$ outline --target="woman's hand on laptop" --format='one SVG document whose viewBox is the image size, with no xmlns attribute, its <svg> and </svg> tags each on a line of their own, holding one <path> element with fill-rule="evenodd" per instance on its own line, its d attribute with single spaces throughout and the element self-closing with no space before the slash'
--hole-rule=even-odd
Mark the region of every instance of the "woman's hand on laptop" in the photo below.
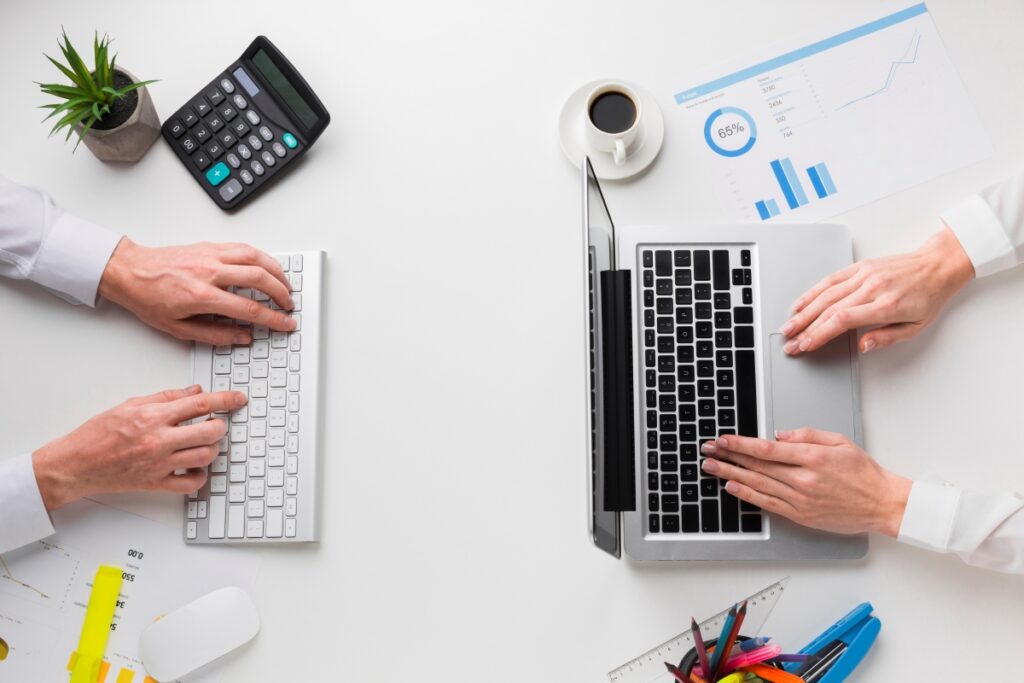
<svg viewBox="0 0 1024 683">
<path fill-rule="evenodd" d="M 228 430 L 226 420 L 214 419 L 192 424 L 181 423 L 219 411 L 235 411 L 247 403 L 246 394 L 233 391 L 202 393 L 198 385 L 184 389 L 164 391 L 150 396 L 133 398 L 91 419 L 69 434 L 47 444 L 33 453 L 33 469 L 46 510 L 53 510 L 82 497 L 103 493 L 144 490 L 153 490 L 186 493 L 197 490 L 204 484 L 207 474 L 203 468 L 211 463 L 219 452 L 218 443 Z M 174 474 L 175 470 L 183 470 L 185 474 Z"/>
<path fill-rule="evenodd" d="M 945 303 L 958 291 L 975 277 L 973 265 L 955 235 L 947 228 L 931 237 L 917 250 L 911 253 L 860 261 L 827 277 L 802 295 L 793 305 L 794 315 L 780 330 L 789 339 L 783 349 L 792 355 L 815 350 L 848 331 L 866 327 L 875 327 L 861 336 L 858 348 L 864 353 L 910 339 L 918 334 L 936 319 Z"/>
<path fill-rule="evenodd" d="M 181 339 L 217 345 L 246 344 L 251 341 L 250 332 L 233 324 L 205 320 L 198 317 L 212 315 L 241 320 L 280 331 L 292 331 L 296 322 L 284 312 L 271 309 L 268 305 L 227 291 L 229 287 L 251 288 L 265 293 L 286 311 L 293 307 L 289 283 L 279 263 L 271 256 L 248 245 L 201 243 L 192 245 L 157 248 L 146 248 L 124 237 L 114 251 L 102 276 L 99 291 L 102 296 L 122 306 L 153 327 Z"/>
<path fill-rule="evenodd" d="M 809 429 L 800 429 L 790 432 L 778 432 L 776 441 L 729 435 L 703 445 L 702 450 L 707 457 L 702 468 L 707 473 L 727 480 L 726 490 L 736 497 L 805 526 L 838 533 L 878 532 L 894 537 L 898 535 L 912 482 L 882 468 L 864 451 L 840 434 Z"/>
</svg>

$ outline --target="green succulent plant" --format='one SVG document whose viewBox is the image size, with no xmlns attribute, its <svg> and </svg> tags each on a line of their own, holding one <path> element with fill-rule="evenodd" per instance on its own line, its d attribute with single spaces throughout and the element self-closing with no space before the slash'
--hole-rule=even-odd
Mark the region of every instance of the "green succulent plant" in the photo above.
<svg viewBox="0 0 1024 683">
<path fill-rule="evenodd" d="M 114 102 L 131 92 L 156 81 L 144 81 L 130 84 L 115 90 L 114 81 L 116 54 L 108 59 L 108 50 L 111 40 L 107 35 L 100 39 L 97 31 L 94 37 L 94 68 L 90 71 L 62 29 L 63 42 L 57 42 L 65 59 L 66 65 L 47 55 L 47 59 L 65 76 L 70 80 L 72 84 L 38 83 L 41 91 L 65 101 L 43 105 L 39 108 L 52 109 L 44 121 L 60 115 L 50 132 L 50 137 L 66 126 L 67 132 L 65 140 L 69 140 L 73 131 L 79 130 L 79 142 L 74 146 L 76 150 L 85 134 L 110 111 Z"/>
</svg>

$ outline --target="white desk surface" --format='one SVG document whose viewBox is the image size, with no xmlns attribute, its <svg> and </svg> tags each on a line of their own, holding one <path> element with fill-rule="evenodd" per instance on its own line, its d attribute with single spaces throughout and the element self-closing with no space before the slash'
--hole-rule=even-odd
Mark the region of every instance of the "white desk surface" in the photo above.
<svg viewBox="0 0 1024 683">
<path fill-rule="evenodd" d="M 597 1 L 284 3 L 68 2 L 0 4 L 0 91 L 4 94 L 0 173 L 46 188 L 70 210 L 150 244 L 245 240 L 268 250 L 321 248 L 328 252 L 324 536 L 320 546 L 253 550 L 262 563 L 256 598 L 265 623 L 258 641 L 225 672 L 225 681 L 304 680 L 386 681 L 401 673 L 422 681 L 602 681 L 610 668 L 735 600 L 789 574 L 793 582 L 766 629 L 782 643 L 797 647 L 861 600 L 871 600 L 884 623 L 879 642 L 857 675 L 857 681 L 896 680 L 919 671 L 971 681 L 1004 669 L 1010 646 L 982 665 L 966 654 L 1004 635 L 1024 636 L 1022 578 L 995 574 L 876 537 L 866 560 L 854 563 L 646 564 L 608 559 L 586 540 L 582 334 L 579 178 L 558 147 L 556 120 L 564 98 L 580 84 L 606 75 L 630 79 L 653 91 L 666 114 L 667 143 L 651 172 L 633 182 L 606 185 L 607 198 L 619 222 L 714 221 L 719 213 L 714 193 L 678 152 L 670 99 L 697 65 L 733 58 L 850 9 L 854 3 L 786 2 Z M 114 36 L 122 64 L 148 79 L 160 115 L 168 116 L 261 32 L 271 37 L 307 77 L 332 113 L 332 123 L 301 167 L 237 215 L 225 215 L 203 195 L 162 140 L 134 168 L 108 166 L 47 136 L 35 106 L 46 101 L 32 82 L 55 75 L 39 51 L 53 50 L 62 23 L 80 44 L 97 28 Z M 1024 488 L 1021 406 L 1024 271 L 976 282 L 921 339 L 863 360 L 863 402 L 868 449 L 890 468 L 914 477 L 932 470 L 970 487 Z M 75 309 L 26 283 L 0 282 L 2 458 L 31 450 L 126 397 L 188 383 L 189 346 L 162 336 L 111 305 Z M 936 24 L 997 149 L 996 157 L 839 217 L 854 229 L 858 258 L 913 248 L 937 228 L 937 213 L 954 200 L 1005 176 L 1024 160 L 1024 54 L 1019 37 L 1024 7 L 1014 0 L 980 3 L 929 1 Z M 180 525 L 177 496 L 116 496 L 115 504 Z"/>
</svg>

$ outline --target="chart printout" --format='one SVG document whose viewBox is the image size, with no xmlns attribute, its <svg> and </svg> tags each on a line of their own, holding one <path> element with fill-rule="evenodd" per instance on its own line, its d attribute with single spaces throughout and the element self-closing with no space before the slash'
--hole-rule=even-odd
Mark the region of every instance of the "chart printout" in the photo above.
<svg viewBox="0 0 1024 683">
<path fill-rule="evenodd" d="M 682 90 L 675 95 L 676 109 L 682 120 L 687 157 L 706 165 L 726 212 L 725 219 L 743 222 L 813 222 L 841 213 L 991 156 L 992 148 L 961 81 L 944 49 L 926 5 L 922 2 L 867 21 L 849 22 L 818 33 L 818 38 L 793 42 L 787 51 L 747 62 L 727 74 Z"/>
</svg>

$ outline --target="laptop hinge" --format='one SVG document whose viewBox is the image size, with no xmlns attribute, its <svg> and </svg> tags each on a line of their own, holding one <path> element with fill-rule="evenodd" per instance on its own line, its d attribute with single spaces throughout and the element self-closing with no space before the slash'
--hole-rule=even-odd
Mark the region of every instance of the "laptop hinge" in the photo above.
<svg viewBox="0 0 1024 683">
<path fill-rule="evenodd" d="M 606 511 L 634 511 L 636 507 L 635 482 L 635 462 L 632 343 L 631 336 L 631 289 L 630 270 L 616 270 L 600 272 L 602 314 L 604 437 L 604 506 Z"/>
</svg>

